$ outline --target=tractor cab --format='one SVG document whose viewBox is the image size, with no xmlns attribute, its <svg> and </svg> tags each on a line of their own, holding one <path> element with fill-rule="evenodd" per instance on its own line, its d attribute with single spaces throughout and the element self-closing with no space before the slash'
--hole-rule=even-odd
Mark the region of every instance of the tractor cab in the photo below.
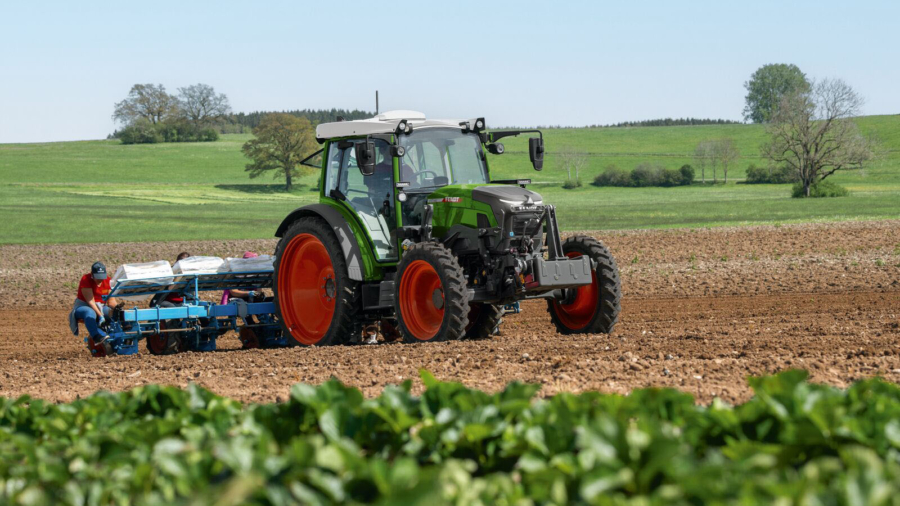
<svg viewBox="0 0 900 506">
<path fill-rule="evenodd" d="M 502 145 L 489 142 L 490 137 L 484 132 L 484 119 L 458 120 L 427 120 L 423 114 L 412 111 L 391 111 L 368 120 L 350 121 L 322 124 L 317 129 L 317 139 L 326 145 L 320 152 L 324 159 L 324 175 L 321 195 L 324 201 L 345 209 L 354 215 L 378 262 L 395 262 L 403 240 L 412 234 L 420 233 L 428 217 L 430 203 L 463 203 L 474 188 L 491 185 L 485 151 L 499 154 L 503 152 Z M 512 186 L 507 192 L 507 197 L 526 202 L 533 193 Z M 492 212 L 482 214 L 481 223 L 497 224 Z M 498 181 L 493 183 L 507 184 L 512 181 Z M 538 162 L 542 159 L 542 144 Z M 477 226 L 477 214 L 472 226 Z"/>
</svg>

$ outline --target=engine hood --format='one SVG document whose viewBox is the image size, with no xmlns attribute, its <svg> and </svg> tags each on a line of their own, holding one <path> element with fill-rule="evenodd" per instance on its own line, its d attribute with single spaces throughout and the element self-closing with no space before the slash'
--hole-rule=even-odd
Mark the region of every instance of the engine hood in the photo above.
<svg viewBox="0 0 900 506">
<path fill-rule="evenodd" d="M 490 205 L 496 218 L 499 222 L 504 211 L 511 212 L 526 210 L 533 210 L 543 205 L 543 200 L 540 194 L 517 186 L 508 185 L 510 186 L 489 186 L 477 187 L 472 190 L 472 196 L 473 200 L 481 202 Z"/>
</svg>

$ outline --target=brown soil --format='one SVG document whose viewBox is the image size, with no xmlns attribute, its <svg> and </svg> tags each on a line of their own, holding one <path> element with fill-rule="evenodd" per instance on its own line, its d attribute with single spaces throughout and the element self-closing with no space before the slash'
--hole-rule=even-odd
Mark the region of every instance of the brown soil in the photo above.
<svg viewBox="0 0 900 506">
<path fill-rule="evenodd" d="M 543 301 L 523 303 L 523 314 L 506 317 L 501 334 L 490 341 L 242 351 L 238 340 L 230 334 L 219 341 L 219 352 L 156 357 L 143 352 L 132 357 L 91 358 L 82 342 L 69 334 L 65 318 L 79 274 L 97 257 L 112 269 L 120 262 L 165 259 L 184 249 L 200 254 L 234 255 L 250 249 L 262 252 L 274 248 L 274 241 L 34 246 L 0 246 L 0 396 L 30 395 L 53 400 L 69 400 L 101 389 L 120 390 L 147 383 L 185 385 L 191 381 L 246 402 L 285 399 L 293 382 L 320 382 L 333 375 L 363 390 L 366 395 L 377 395 L 384 385 L 415 377 L 422 367 L 440 378 L 494 391 L 510 380 L 543 383 L 542 394 L 593 389 L 624 393 L 635 387 L 670 386 L 692 393 L 703 403 L 717 396 L 735 403 L 751 396 L 744 377 L 791 368 L 809 369 L 813 380 L 843 386 L 856 379 L 878 375 L 900 382 L 900 221 L 724 229 L 618 232 L 601 234 L 621 264 L 625 297 L 620 323 L 612 336 L 559 336 L 552 328 Z"/>
</svg>

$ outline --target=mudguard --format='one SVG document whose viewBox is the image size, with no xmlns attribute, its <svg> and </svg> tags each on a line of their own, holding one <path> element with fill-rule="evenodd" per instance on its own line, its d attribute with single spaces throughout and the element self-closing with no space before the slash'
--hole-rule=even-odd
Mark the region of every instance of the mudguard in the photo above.
<svg viewBox="0 0 900 506">
<path fill-rule="evenodd" d="M 330 206 L 323 204 L 311 204 L 292 211 L 282 222 L 276 231 L 275 236 L 280 238 L 291 224 L 299 218 L 307 216 L 314 216 L 324 219 L 334 231 L 336 237 L 340 244 L 347 262 L 349 276 L 354 281 L 364 281 L 364 273 L 362 267 L 362 257 L 360 249 L 350 227 L 340 213 Z"/>
</svg>

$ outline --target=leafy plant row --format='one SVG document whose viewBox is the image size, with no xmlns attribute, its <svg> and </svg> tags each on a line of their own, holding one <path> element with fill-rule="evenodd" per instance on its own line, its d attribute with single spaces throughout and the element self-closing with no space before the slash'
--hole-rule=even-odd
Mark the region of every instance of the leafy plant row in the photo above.
<svg viewBox="0 0 900 506">
<path fill-rule="evenodd" d="M 378 398 L 366 400 L 359 391 L 333 380 L 319 386 L 295 384 L 286 403 L 246 406 L 192 385 L 187 390 L 151 385 L 120 393 L 99 393 L 65 405 L 27 398 L 0 399 L 0 503 L 37 504 L 327 504 L 336 502 L 402 504 L 688 504 L 711 503 L 900 504 L 900 387 L 880 380 L 859 381 L 846 390 L 806 382 L 806 372 L 790 371 L 773 376 L 748 379 L 756 397 L 735 408 L 717 400 L 707 407 L 697 406 L 690 395 L 669 389 L 643 389 L 624 396 L 592 392 L 535 399 L 539 386 L 512 383 L 499 393 L 487 393 L 438 380 L 422 371 L 426 391 L 420 396 L 410 394 L 411 383 L 387 387 Z"/>
</svg>

